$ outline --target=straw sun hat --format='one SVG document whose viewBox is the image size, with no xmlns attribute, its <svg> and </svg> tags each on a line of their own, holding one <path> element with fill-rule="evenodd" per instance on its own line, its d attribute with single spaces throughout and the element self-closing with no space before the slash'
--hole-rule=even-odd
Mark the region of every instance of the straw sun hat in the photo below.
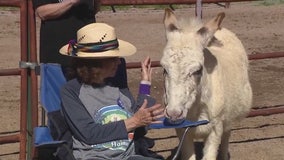
<svg viewBox="0 0 284 160">
<path fill-rule="evenodd" d="M 104 23 L 92 23 L 83 27 L 77 31 L 77 41 L 72 40 L 66 45 L 62 47 L 59 51 L 61 54 L 74 57 L 89 58 L 98 58 L 123 57 L 133 55 L 136 51 L 136 47 L 128 42 L 118 39 L 117 39 L 114 28 Z"/>
</svg>

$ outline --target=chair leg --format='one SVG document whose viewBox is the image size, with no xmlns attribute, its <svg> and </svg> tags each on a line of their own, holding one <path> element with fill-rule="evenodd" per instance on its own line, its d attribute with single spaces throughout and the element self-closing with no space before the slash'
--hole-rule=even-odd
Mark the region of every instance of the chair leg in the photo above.
<svg viewBox="0 0 284 160">
<path fill-rule="evenodd" d="M 58 159 L 54 156 L 55 151 L 56 153 L 56 148 L 39 148 L 38 151 L 38 159 L 41 160 L 60 160 Z"/>
<path fill-rule="evenodd" d="M 185 137 L 190 128 L 191 127 L 187 127 L 184 132 L 182 136 L 182 138 L 181 138 L 179 143 L 175 154 L 172 159 L 173 160 L 174 160 L 178 159 L 179 153 L 180 155 L 182 145 Z"/>
</svg>

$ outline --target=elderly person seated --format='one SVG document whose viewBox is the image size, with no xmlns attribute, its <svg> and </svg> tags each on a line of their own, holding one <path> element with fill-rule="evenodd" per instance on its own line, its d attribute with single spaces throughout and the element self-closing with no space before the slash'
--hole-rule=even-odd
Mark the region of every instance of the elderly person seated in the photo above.
<svg viewBox="0 0 284 160">
<path fill-rule="evenodd" d="M 92 23 L 78 30 L 76 41 L 71 41 L 60 49 L 60 53 L 73 58 L 72 64 L 75 70 L 75 78 L 67 82 L 61 89 L 62 112 L 72 133 L 73 145 L 73 155 L 78 160 L 131 160 L 153 160 L 157 158 L 143 156 L 138 154 L 134 142 L 135 135 L 138 128 L 143 128 L 151 124 L 160 123 L 159 119 L 163 117 L 164 109 L 160 104 L 156 104 L 154 99 L 150 96 L 151 74 L 151 62 L 148 56 L 141 63 L 141 79 L 139 93 L 136 101 L 133 97 L 128 88 L 119 88 L 108 83 L 107 79 L 114 76 L 120 63 L 120 57 L 130 56 L 136 52 L 136 48 L 131 44 L 117 38 L 113 27 L 103 23 Z"/>
</svg>

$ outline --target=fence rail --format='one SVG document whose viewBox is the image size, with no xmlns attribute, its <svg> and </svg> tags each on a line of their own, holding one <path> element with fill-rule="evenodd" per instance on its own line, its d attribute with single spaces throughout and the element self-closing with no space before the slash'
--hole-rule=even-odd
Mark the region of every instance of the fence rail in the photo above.
<svg viewBox="0 0 284 160">
<path fill-rule="evenodd" d="M 256 52 L 256 53 L 249 55 L 248 58 L 250 60 L 252 60 L 267 59 L 272 58 L 279 58 L 284 57 L 284 52 L 274 52 L 264 53 L 260 53 Z M 128 62 L 126 65 L 128 69 L 140 68 L 141 65 L 140 62 Z M 152 67 L 161 67 L 160 62 L 158 61 L 153 61 L 152 63 Z"/>
<path fill-rule="evenodd" d="M 277 107 L 265 108 L 253 108 L 249 114 L 248 117 L 263 116 L 268 116 L 268 115 L 284 113 L 284 106 L 282 105 L 281 105 Z M 274 58 L 279 58 L 284 57 L 284 52 L 273 52 L 269 53 L 255 53 L 248 56 L 248 59 L 251 60 L 256 60 Z M 129 70 L 130 69 L 140 68 L 141 65 L 140 62 L 130 62 L 126 64 L 126 66 Z M 160 62 L 158 61 L 153 61 L 152 63 L 151 61 L 151 66 L 154 67 L 161 67 Z"/>
<path fill-rule="evenodd" d="M 236 2 L 253 1 L 260 1 L 258 0 L 166 0 L 168 1 L 162 0 L 101 0 L 101 4 L 104 5 L 151 5 L 168 4 L 194 4 L 198 1 L 202 1 L 202 3 L 211 3 L 228 2 Z"/>
<path fill-rule="evenodd" d="M 25 1 L 17 0 L 1 0 L 0 2 L 0 6 L 16 7 L 21 7 L 21 3 Z"/>
<path fill-rule="evenodd" d="M 19 156 L 19 160 L 33 159 L 36 153 L 34 148 L 32 147 L 31 140 L 32 133 L 31 132 L 33 127 L 37 125 L 38 115 L 38 110 L 37 79 L 35 72 L 30 72 L 30 68 L 18 68 L 14 69 L 0 69 L 0 76 L 21 76 L 20 103 L 20 115 L 21 119 L 20 126 L 20 132 L 3 136 L 0 136 L 0 145 L 3 144 L 19 142 L 20 143 Z M 0 0 L 0 6 L 14 7 L 18 7 L 20 10 L 20 24 L 21 44 L 20 42 L 21 50 L 21 61 L 26 62 L 30 61 L 35 63 L 37 59 L 36 48 L 36 36 L 35 21 L 34 12 L 32 8 L 32 0 Z M 167 5 L 178 4 L 187 4 L 208 3 L 218 3 L 223 2 L 228 3 L 233 2 L 260 1 L 258 0 L 166 0 L 168 1 L 162 0 L 101 0 L 101 5 L 107 5 L 111 6 L 116 5 L 159 5 L 163 4 Z M 269 115 L 273 114 L 284 113 L 284 106 L 280 105 L 282 106 L 254 110 L 254 109 L 250 112 L 249 117 Z M 272 53 L 253 54 L 248 57 L 250 60 L 284 57 L 284 52 L 276 52 Z M 127 69 L 136 68 L 140 68 L 140 62 L 133 62 L 131 63 L 127 63 Z M 161 67 L 159 61 L 155 61 L 151 63 L 153 67 Z M 31 86 L 27 85 L 31 82 Z M 199 10 L 201 8 L 195 7 Z M 33 97 L 30 102 L 29 100 Z"/>
<path fill-rule="evenodd" d="M 33 159 L 31 157 L 35 154 L 35 150 L 32 143 L 32 129 L 37 126 L 38 112 L 37 85 L 37 78 L 34 72 L 29 70 L 31 68 L 24 68 L 20 67 L 15 69 L 0 69 L 0 76 L 20 76 L 20 106 L 19 104 L 20 111 L 20 115 L 14 115 L 16 116 L 20 116 L 20 124 L 19 129 L 16 133 L 12 134 L 7 133 L 0 136 L 0 145 L 4 144 L 15 143 L 19 142 L 19 160 Z M 20 34 L 20 44 L 16 44 L 20 46 L 20 62 L 37 62 L 36 53 L 36 39 L 35 18 L 31 0 L 0 0 L 0 6 L 11 7 L 17 7 L 20 12 L 20 28 L 19 26 Z"/>
</svg>

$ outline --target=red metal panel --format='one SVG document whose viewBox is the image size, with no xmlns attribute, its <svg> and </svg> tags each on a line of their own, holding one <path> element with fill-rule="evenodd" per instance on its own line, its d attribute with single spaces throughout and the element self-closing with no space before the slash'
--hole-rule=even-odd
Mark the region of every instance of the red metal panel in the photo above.
<svg viewBox="0 0 284 160">
<path fill-rule="evenodd" d="M 29 35 L 29 52 L 30 54 L 29 61 L 36 64 L 37 63 L 37 59 L 36 40 L 36 24 L 35 13 L 33 9 L 33 5 L 31 0 L 29 0 L 28 3 L 28 15 Z M 31 98 L 31 114 L 32 116 L 31 129 L 36 128 L 34 127 L 38 126 L 38 84 L 37 75 L 35 69 L 31 70 Z M 36 149 L 33 144 L 31 147 L 31 151 L 30 155 L 31 159 L 35 159 L 35 158 L 37 154 Z M 33 132 L 31 132 L 32 135 L 30 136 L 34 137 L 33 134 Z"/>
<path fill-rule="evenodd" d="M 269 53 L 255 53 L 248 56 L 249 60 L 265 59 L 272 58 L 277 58 L 284 57 L 284 52 L 271 52 Z"/>
<path fill-rule="evenodd" d="M 1 136 L 0 140 L 0 144 L 2 144 L 20 142 L 19 157 L 20 160 L 24 160 L 26 159 L 27 129 L 27 104 L 28 106 L 27 99 L 27 95 L 28 91 L 27 84 L 28 69 L 20 68 L 22 69 L 5 69 L 0 71 L 0 75 L 2 76 L 9 75 L 20 75 L 21 77 L 21 82 L 20 87 L 21 85 L 20 94 L 20 120 L 21 118 L 20 125 L 20 133 L 18 134 L 11 135 Z M 28 15 L 27 10 L 27 0 L 1 0 L 0 2 L 0 6 L 4 6 L 19 7 L 20 9 L 20 36 L 21 40 L 20 44 L 21 54 L 21 61 L 25 61 L 24 62 L 28 61 L 27 53 L 28 49 L 27 24 L 27 19 L 26 19 Z"/>
<path fill-rule="evenodd" d="M 284 57 L 284 52 L 272 52 L 268 53 L 258 53 L 249 55 L 248 58 L 250 60 L 266 59 L 271 58 L 279 58 Z M 127 68 L 130 69 L 136 68 L 140 68 L 141 66 L 140 62 L 128 62 L 126 65 Z M 158 61 L 153 61 L 152 63 L 152 67 L 161 67 L 160 62 Z"/>
<path fill-rule="evenodd" d="M 20 137 L 19 134 L 15 134 L 13 135 L 5 136 L 1 136 L 0 139 L 0 144 L 13 143 L 19 142 L 20 141 Z"/>
<path fill-rule="evenodd" d="M 276 107 L 267 108 L 251 109 L 253 110 L 249 113 L 248 117 L 263 116 L 268 116 L 273 114 L 277 114 L 284 113 L 284 106 L 280 106 Z"/>
<path fill-rule="evenodd" d="M 21 119 L 20 124 L 20 152 L 19 159 L 21 160 L 25 160 L 26 158 L 27 144 L 27 124 L 28 94 L 28 69 L 26 68 L 21 68 L 21 79 L 20 108 L 20 114 Z M 20 12 L 20 22 L 21 46 L 21 61 L 26 62 L 28 61 L 27 53 L 28 51 L 28 33 L 27 27 L 28 29 L 27 20 L 27 15 L 28 17 L 27 8 L 27 0 L 23 0 L 21 1 Z"/>
<path fill-rule="evenodd" d="M 9 76 L 16 75 L 20 75 L 21 71 L 19 68 L 14 68 L 16 69 L 1 69 L 0 72 L 0 76 Z"/>
<path fill-rule="evenodd" d="M 37 61 L 36 54 L 36 37 L 35 20 L 34 13 L 32 7 L 31 0 L 0 0 L 0 6 L 5 6 L 20 7 L 20 18 L 21 26 L 20 24 L 21 40 L 21 61 L 28 61 L 35 62 Z M 8 69 L 0 70 L 0 76 L 21 75 L 21 93 L 20 112 L 21 116 L 20 129 L 20 133 L 6 136 L 0 136 L 0 144 L 20 142 L 20 151 L 19 160 L 26 160 L 27 140 L 27 112 L 26 114 L 28 104 L 27 99 L 28 99 L 27 95 L 28 89 L 27 83 L 28 69 L 21 68 L 23 69 Z M 157 4 L 195 4 L 197 0 L 171 0 L 167 1 L 161 0 L 102 0 L 102 5 L 143 5 L 150 4 L 148 5 Z M 32 125 L 33 127 L 37 125 L 37 101 L 38 103 L 37 94 L 37 77 L 33 70 L 31 74 L 32 82 L 32 97 L 37 97 L 32 100 L 32 110 L 33 120 Z M 269 115 L 273 114 L 284 113 L 284 106 L 279 106 L 281 107 L 259 109 L 255 110 L 253 109 L 248 116 L 250 117 L 259 116 Z M 271 58 L 275 58 L 284 57 L 284 52 L 274 52 L 270 53 L 253 54 L 248 57 L 251 60 Z M 254 0 L 202 0 L 203 3 L 232 2 L 251 1 Z M 127 63 L 127 69 L 136 68 L 140 68 L 140 62 L 133 62 L 131 63 Z M 161 67 L 159 61 L 152 61 L 152 67 Z M 28 38 L 28 26 L 30 26 L 30 41 Z M 30 51 L 30 60 L 28 57 L 27 51 Z M 26 20 L 29 15 L 29 21 Z M 29 40 L 30 44 L 27 43 Z"/>
<path fill-rule="evenodd" d="M 20 7 L 21 5 L 21 0 L 1 0 L 0 2 L 0 6 L 4 6 L 15 7 Z"/>
</svg>

